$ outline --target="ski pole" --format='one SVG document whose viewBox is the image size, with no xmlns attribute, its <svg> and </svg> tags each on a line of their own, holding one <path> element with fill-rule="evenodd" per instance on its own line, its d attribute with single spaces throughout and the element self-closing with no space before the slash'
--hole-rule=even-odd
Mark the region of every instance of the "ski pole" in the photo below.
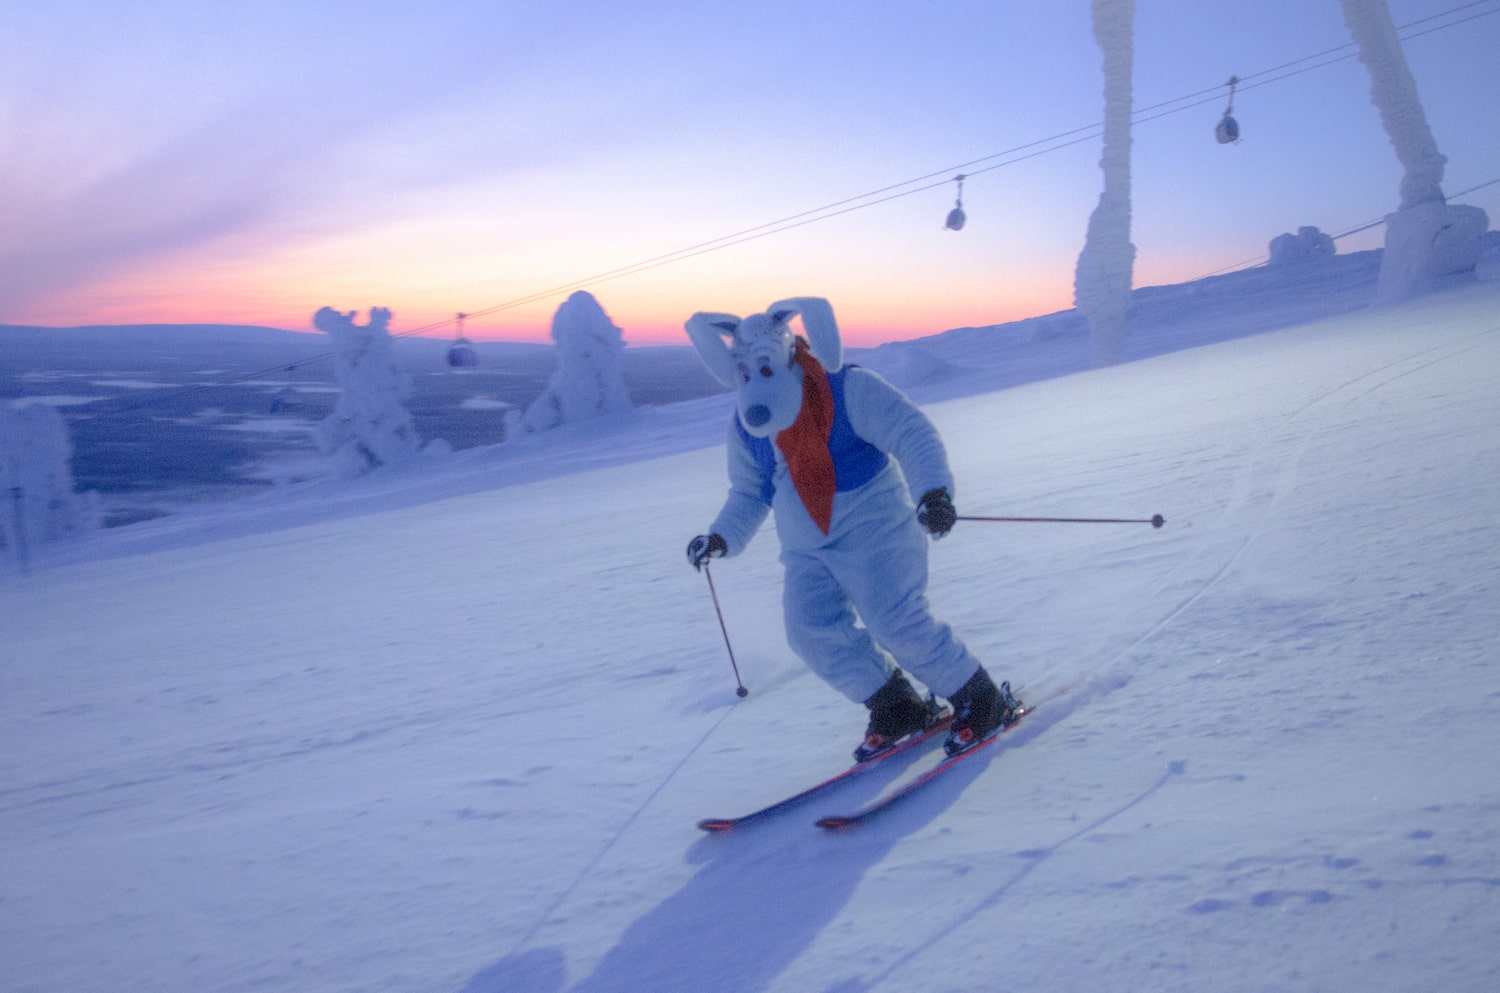
<svg viewBox="0 0 1500 993">
<path fill-rule="evenodd" d="M 1165 520 L 1161 514 L 1156 514 L 1148 519 L 1034 517 L 957 516 L 955 520 L 962 521 L 1040 523 L 1079 523 L 1102 524 L 1149 524 L 1158 529 L 1164 526 Z"/>
<path fill-rule="evenodd" d="M 737 684 L 737 696 L 743 698 L 747 696 L 749 691 L 742 682 L 732 649 L 723 615 L 719 603 L 708 563 L 704 561 L 703 566 L 703 571 L 706 577 L 714 606 L 725 642 L 731 664 Z"/>
</svg>

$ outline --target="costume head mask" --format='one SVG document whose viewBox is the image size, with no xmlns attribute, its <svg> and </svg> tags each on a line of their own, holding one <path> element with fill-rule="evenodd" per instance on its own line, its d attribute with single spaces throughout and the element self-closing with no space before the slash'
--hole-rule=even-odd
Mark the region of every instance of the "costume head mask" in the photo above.
<svg viewBox="0 0 1500 993">
<path fill-rule="evenodd" d="M 774 305 L 765 312 L 741 319 L 733 315 L 701 312 L 693 315 L 686 324 L 687 332 L 711 373 L 723 384 L 736 389 L 739 421 L 750 434 L 768 438 L 791 426 L 801 408 L 803 369 L 794 359 L 800 340 L 793 335 L 788 322 L 800 315 L 806 336 L 805 346 L 830 374 L 842 367 L 842 346 L 830 304 L 820 298 L 791 298 Z"/>
</svg>

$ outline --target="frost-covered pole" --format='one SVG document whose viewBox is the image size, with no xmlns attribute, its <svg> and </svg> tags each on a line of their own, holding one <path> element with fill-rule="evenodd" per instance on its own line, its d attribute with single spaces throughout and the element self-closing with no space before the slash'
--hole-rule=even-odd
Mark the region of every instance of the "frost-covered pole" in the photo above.
<svg viewBox="0 0 1500 993">
<path fill-rule="evenodd" d="M 29 574 L 29 564 L 27 547 L 26 524 L 24 517 L 24 491 L 21 486 L 11 487 L 11 493 L 14 504 L 15 530 L 17 553 L 17 559 L 20 573 L 24 576 Z"/>
<path fill-rule="evenodd" d="M 1102 51 L 1105 83 L 1105 115 L 1101 164 L 1105 186 L 1089 222 L 1086 242 L 1078 260 L 1075 276 L 1075 305 L 1089 323 L 1093 338 L 1095 363 L 1100 366 L 1116 364 L 1122 359 L 1127 315 L 1132 284 L 1135 249 L 1130 240 L 1131 208 L 1131 127 L 1134 0 L 1093 0 L 1093 30 Z"/>
<path fill-rule="evenodd" d="M 1472 274 L 1482 247 L 1481 237 L 1489 225 L 1487 215 L 1477 207 L 1447 205 L 1441 187 L 1446 159 L 1438 150 L 1385 0 L 1341 0 L 1345 21 L 1371 77 L 1371 97 L 1404 171 L 1398 212 L 1388 215 L 1384 256 L 1376 294 L 1377 302 L 1392 302 L 1435 288 L 1438 281 L 1455 275 Z"/>
<path fill-rule="evenodd" d="M 1445 202 L 1441 188 L 1446 158 L 1440 154 L 1430 129 L 1385 0 L 1341 0 L 1346 24 L 1359 47 L 1361 60 L 1370 71 L 1372 99 L 1405 172 L 1400 185 L 1401 210 L 1432 202 Z"/>
</svg>

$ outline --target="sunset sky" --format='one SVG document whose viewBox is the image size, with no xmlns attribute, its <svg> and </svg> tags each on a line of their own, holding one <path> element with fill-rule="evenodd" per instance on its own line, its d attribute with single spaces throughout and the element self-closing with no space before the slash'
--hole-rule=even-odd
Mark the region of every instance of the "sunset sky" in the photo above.
<svg viewBox="0 0 1500 993">
<path fill-rule="evenodd" d="M 0 323 L 66 326 L 125 323 L 246 323 L 309 331 L 315 310 L 390 307 L 398 333 L 471 313 L 470 336 L 541 340 L 568 291 L 589 288 L 633 344 L 685 340 L 681 323 L 696 309 L 749 313 L 785 296 L 812 294 L 832 299 L 851 342 L 867 344 L 1070 308 L 1074 265 L 1102 183 L 1096 125 L 1103 117 L 1102 72 L 1087 0 L 917 0 L 552 2 L 263 0 L 243 4 L 182 0 L 0 0 Z M 1371 99 L 1337 0 L 1140 0 L 1136 20 L 1133 228 L 1137 286 L 1189 280 L 1262 257 L 1272 236 L 1312 224 L 1333 235 L 1377 219 L 1397 206 L 1400 169 Z M 1443 187 L 1450 196 L 1500 177 L 1500 0 L 1388 0 L 1439 147 L 1449 160 Z M 1243 141 L 1221 146 L 1213 138 L 1233 74 L 1244 79 L 1234 103 Z M 1500 183 L 1461 197 L 1500 222 Z M 942 228 L 964 171 L 965 230 Z M 1339 240 L 1340 252 L 1379 246 L 1378 228 Z M 792 217 L 810 221 L 773 234 L 760 226 Z M 765 235 L 717 248 L 738 231 Z M 833 217 L 803 213 L 841 203 Z"/>
</svg>

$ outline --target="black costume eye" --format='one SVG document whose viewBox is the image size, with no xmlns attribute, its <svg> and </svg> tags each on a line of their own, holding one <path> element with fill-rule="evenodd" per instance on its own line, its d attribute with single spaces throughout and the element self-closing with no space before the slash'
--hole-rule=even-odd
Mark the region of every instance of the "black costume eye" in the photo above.
<svg viewBox="0 0 1500 993">
<path fill-rule="evenodd" d="M 773 370 L 767 363 L 760 366 L 760 373 L 762 377 L 769 378 L 775 374 Z"/>
</svg>

